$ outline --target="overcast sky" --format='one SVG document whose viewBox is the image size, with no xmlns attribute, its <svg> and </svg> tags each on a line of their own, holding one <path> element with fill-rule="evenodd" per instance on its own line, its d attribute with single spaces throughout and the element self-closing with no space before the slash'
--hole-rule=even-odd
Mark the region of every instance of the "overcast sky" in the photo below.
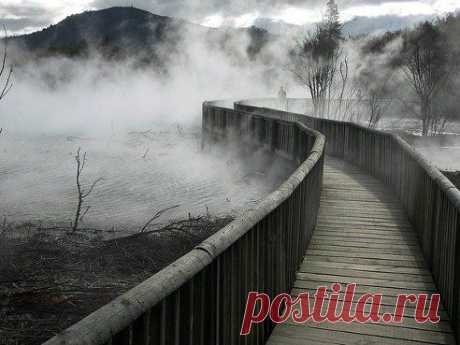
<svg viewBox="0 0 460 345">
<path fill-rule="evenodd" d="M 324 10 L 325 0 L 238 0 L 234 1 L 226 0 L 0 0 L 0 21 L 7 26 L 10 32 L 15 33 L 31 32 L 57 22 L 69 15 L 87 10 L 104 8 L 112 6 L 128 6 L 133 5 L 157 14 L 184 18 L 197 23 L 210 26 L 218 26 L 224 23 L 229 23 L 240 26 L 249 26 L 257 17 L 268 17 L 281 20 L 295 24 L 304 24 L 318 21 Z M 460 0 L 395 0 L 391 1 L 371 0 L 337 0 L 343 21 L 356 16 L 402 15 L 441 14 L 460 9 Z"/>
</svg>

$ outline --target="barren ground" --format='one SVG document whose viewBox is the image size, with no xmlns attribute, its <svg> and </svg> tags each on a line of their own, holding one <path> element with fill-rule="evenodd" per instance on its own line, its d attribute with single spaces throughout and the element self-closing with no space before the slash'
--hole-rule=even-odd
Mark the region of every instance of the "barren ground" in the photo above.
<svg viewBox="0 0 460 345">
<path fill-rule="evenodd" d="M 24 226 L 20 229 L 14 229 L 15 236 L 8 236 L 7 230 L 2 233 L 0 243 L 1 258 L 0 267 L 0 345 L 33 345 L 40 344 L 154 274 L 173 261 L 187 252 L 194 246 L 230 222 L 231 218 L 212 218 L 208 216 L 176 221 L 165 227 L 152 231 L 115 239 L 105 239 L 102 233 L 84 231 L 72 233 L 65 229 L 40 230 Z"/>
</svg>

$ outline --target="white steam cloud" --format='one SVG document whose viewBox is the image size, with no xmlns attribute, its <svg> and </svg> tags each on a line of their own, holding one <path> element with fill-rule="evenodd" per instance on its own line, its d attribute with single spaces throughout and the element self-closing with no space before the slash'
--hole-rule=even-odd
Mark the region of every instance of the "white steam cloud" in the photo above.
<svg viewBox="0 0 460 345">
<path fill-rule="evenodd" d="M 231 152 L 208 155 L 200 151 L 201 103 L 206 100 L 255 97 L 275 95 L 281 79 L 266 78 L 266 66 L 257 62 L 241 64 L 238 57 L 245 56 L 249 38 L 241 35 L 227 42 L 232 48 L 233 56 L 220 49 L 210 49 L 206 41 L 197 39 L 195 33 L 185 33 L 180 41 L 181 55 L 175 55 L 165 51 L 160 55 L 169 57 L 167 74 L 158 73 L 154 67 L 138 67 L 134 61 L 108 62 L 93 52 L 89 59 L 45 58 L 21 64 L 16 70 L 14 87 L 9 96 L 0 104 L 0 126 L 5 130 L 0 138 L 1 146 L 0 192 L 3 200 L 0 204 L 0 216 L 12 222 L 28 221 L 67 224 L 72 218 L 76 200 L 74 181 L 75 166 L 74 155 L 78 146 L 88 153 L 88 167 L 83 180 L 87 184 L 99 177 L 104 177 L 89 200 L 91 208 L 84 220 L 88 226 L 129 228 L 130 223 L 136 228 L 156 210 L 177 204 L 182 206 L 167 216 L 184 216 L 188 213 L 205 213 L 207 206 L 212 213 L 232 213 L 252 205 L 280 183 L 292 167 L 286 162 L 271 162 L 264 157 L 241 162 Z"/>
</svg>

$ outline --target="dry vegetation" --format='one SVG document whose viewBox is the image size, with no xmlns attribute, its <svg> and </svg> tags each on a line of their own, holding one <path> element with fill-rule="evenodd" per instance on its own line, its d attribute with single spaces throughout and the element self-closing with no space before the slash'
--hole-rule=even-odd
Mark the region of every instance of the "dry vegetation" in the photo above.
<svg viewBox="0 0 460 345">
<path fill-rule="evenodd" d="M 109 239 L 110 233 L 98 231 L 79 231 L 73 232 L 68 229 L 39 229 L 30 224 L 14 227 L 3 224 L 0 242 L 1 257 L 0 268 L 0 345 L 32 345 L 41 343 L 84 317 L 141 282 L 187 252 L 194 246 L 230 222 L 231 218 L 213 218 L 206 216 L 176 221 L 162 228 L 121 238 Z"/>
<path fill-rule="evenodd" d="M 444 175 L 449 178 L 449 179 L 460 191 L 460 171 L 443 171 Z"/>
</svg>

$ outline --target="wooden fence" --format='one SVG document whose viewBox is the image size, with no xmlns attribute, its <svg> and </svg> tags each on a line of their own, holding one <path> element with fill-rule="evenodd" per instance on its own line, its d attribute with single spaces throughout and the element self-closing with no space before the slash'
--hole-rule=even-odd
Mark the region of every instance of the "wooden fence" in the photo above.
<svg viewBox="0 0 460 345">
<path fill-rule="evenodd" d="M 277 293 L 289 291 L 294 281 L 296 270 L 301 262 L 315 227 L 321 190 L 325 140 L 323 135 L 298 122 L 281 120 L 261 115 L 250 116 L 243 111 L 228 109 L 205 103 L 203 107 L 203 134 L 206 142 L 229 140 L 233 136 L 244 142 L 295 159 L 299 164 L 297 170 L 275 191 L 268 196 L 252 210 L 247 212 L 172 264 L 136 287 L 45 343 L 47 345 L 78 345 L 114 344 L 141 345 L 156 344 L 165 345 L 208 344 L 212 345 L 239 344 L 263 344 L 274 326 L 269 320 L 258 325 L 248 337 L 239 336 L 246 296 L 249 291 L 266 292 L 272 299 Z"/>
<path fill-rule="evenodd" d="M 272 117 L 301 122 L 325 135 L 327 139 L 326 154 L 336 156 L 354 164 L 386 183 L 400 199 L 418 236 L 426 263 L 431 271 L 451 320 L 458 339 L 460 339 L 460 191 L 432 164 L 400 137 L 394 134 L 370 129 L 356 124 L 316 118 L 249 105 L 252 102 L 240 102 L 235 105 L 236 109 L 255 114 L 261 113 Z"/>
</svg>

